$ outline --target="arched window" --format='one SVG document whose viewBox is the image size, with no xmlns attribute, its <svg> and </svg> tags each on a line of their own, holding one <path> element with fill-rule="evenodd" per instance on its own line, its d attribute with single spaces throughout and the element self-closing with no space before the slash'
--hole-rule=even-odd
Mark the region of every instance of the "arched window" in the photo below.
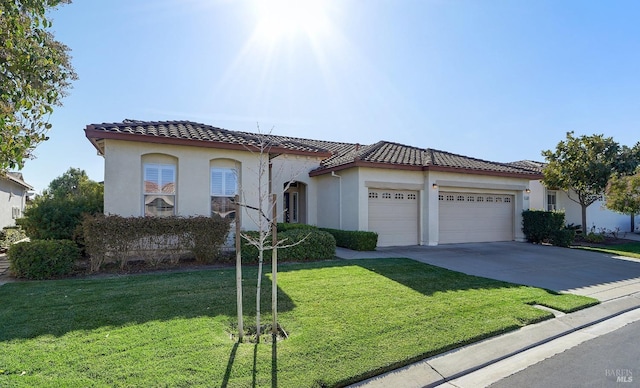
<svg viewBox="0 0 640 388">
<path fill-rule="evenodd" d="M 219 215 L 224 218 L 235 219 L 235 208 L 233 202 L 233 197 L 239 192 L 238 165 L 236 161 L 225 159 L 216 159 L 211 162 L 210 177 L 211 213 Z"/>
<path fill-rule="evenodd" d="M 163 155 L 145 155 L 143 158 L 143 192 L 144 216 L 156 216 L 160 217 L 167 216 L 171 216 L 176 214 L 176 190 L 177 182 L 175 158 Z"/>
</svg>

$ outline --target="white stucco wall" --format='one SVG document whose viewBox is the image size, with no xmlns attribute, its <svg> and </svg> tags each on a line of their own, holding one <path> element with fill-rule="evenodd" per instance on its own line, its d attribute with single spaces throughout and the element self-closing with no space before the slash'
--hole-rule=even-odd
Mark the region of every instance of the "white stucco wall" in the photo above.
<svg viewBox="0 0 640 388">
<path fill-rule="evenodd" d="M 26 202 L 26 189 L 22 186 L 6 178 L 0 177 L 0 229 L 9 226 L 15 226 L 15 220 L 13 216 L 13 208 L 20 208 L 20 216 L 23 213 Z"/>
</svg>

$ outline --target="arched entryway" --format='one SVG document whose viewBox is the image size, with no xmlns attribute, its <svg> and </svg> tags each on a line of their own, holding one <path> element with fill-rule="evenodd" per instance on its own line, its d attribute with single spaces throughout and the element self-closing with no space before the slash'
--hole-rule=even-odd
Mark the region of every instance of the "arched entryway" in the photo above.
<svg viewBox="0 0 640 388">
<path fill-rule="evenodd" d="M 295 181 L 293 182 L 284 184 L 283 191 L 284 189 L 283 198 L 283 221 L 286 223 L 307 223 L 307 202 L 306 198 L 307 194 L 307 188 L 305 183 Z"/>
</svg>

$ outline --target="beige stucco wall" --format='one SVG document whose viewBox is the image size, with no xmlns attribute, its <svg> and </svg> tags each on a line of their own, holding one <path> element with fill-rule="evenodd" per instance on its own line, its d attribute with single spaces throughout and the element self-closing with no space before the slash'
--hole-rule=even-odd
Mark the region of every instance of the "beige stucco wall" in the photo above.
<svg viewBox="0 0 640 388">
<path fill-rule="evenodd" d="M 278 209 L 277 213 L 280 223 L 283 219 L 283 193 L 284 185 L 289 182 L 294 181 L 305 185 L 305 195 L 300 197 L 301 202 L 300 206 L 305 208 L 299 210 L 305 213 L 307 224 L 314 225 L 318 225 L 318 181 L 309 176 L 309 172 L 319 166 L 321 159 L 312 157 L 289 155 L 282 155 L 272 159 L 272 177 L 273 191 L 277 196 Z"/>
<path fill-rule="evenodd" d="M 143 210 L 143 169 L 142 162 L 145 155 L 165 155 L 173 158 L 177 161 L 176 178 L 176 214 L 182 216 L 204 215 L 208 217 L 211 213 L 210 196 L 210 164 L 221 159 L 224 164 L 233 161 L 240 166 L 239 176 L 239 184 L 243 202 L 251 206 L 257 207 L 260 196 L 258 190 L 258 155 L 244 151 L 211 149 L 207 148 L 121 141 L 107 139 L 105 143 L 105 182 L 104 205 L 106 214 L 115 214 L 123 216 L 143 216 Z M 245 209 L 241 214 L 243 228 L 250 230 L 255 228 L 257 218 L 254 211 Z M 269 176 L 265 174 L 262 178 L 266 190 Z"/>
<path fill-rule="evenodd" d="M 403 190 L 417 190 L 419 197 L 419 232 L 421 245 L 438 245 L 438 194 L 440 190 L 462 192 L 487 193 L 502 193 L 514 195 L 514 235 L 516 240 L 521 241 L 525 239 L 521 229 L 522 210 L 529 208 L 529 195 L 524 192 L 529 185 L 529 179 L 453 173 L 415 171 L 373 168 L 353 168 L 337 172 L 340 178 L 332 177 L 328 174 L 317 177 L 319 194 L 318 209 L 319 225 L 333 227 L 340 222 L 335 215 L 338 199 L 342 197 L 342 229 L 368 230 L 368 188 L 383 188 Z M 435 183 L 439 186 L 436 190 L 431 186 Z"/>
<path fill-rule="evenodd" d="M 6 178 L 0 177 L 0 229 L 9 226 L 15 226 L 15 220 L 13 217 L 13 208 L 19 208 L 21 216 L 25 208 L 26 196 L 26 189 L 22 186 Z"/>
<path fill-rule="evenodd" d="M 325 174 L 312 178 L 316 184 L 315 184 L 317 196 L 317 226 L 337 229 L 341 229 L 341 222 L 340 211 L 344 205 L 340 203 L 340 199 L 342 190 L 342 179 L 339 177 L 335 177 L 330 174 Z"/>
<path fill-rule="evenodd" d="M 264 156 L 265 168 L 261 183 L 258 182 L 259 168 L 259 154 L 238 150 L 224 150 L 195 147 L 107 140 L 105 147 L 105 213 L 126 216 L 143 216 L 142 192 L 143 168 L 143 160 L 174 161 L 177 166 L 176 173 L 176 214 L 181 216 L 202 215 L 210 216 L 210 166 L 239 167 L 239 187 L 242 200 L 250 206 L 257 207 L 260 197 L 267 198 L 265 194 L 259 196 L 259 183 L 266 191 L 269 183 L 267 155 Z M 306 192 L 304 208 L 307 224 L 317 224 L 318 196 L 317 180 L 310 178 L 308 172 L 320 164 L 320 158 L 300 156 L 281 155 L 271 160 L 273 192 L 277 194 L 278 218 L 282 222 L 282 190 L 285 183 L 293 180 L 304 184 Z M 244 209 L 242 223 L 244 229 L 256 229 L 257 217 L 255 211 Z"/>
</svg>

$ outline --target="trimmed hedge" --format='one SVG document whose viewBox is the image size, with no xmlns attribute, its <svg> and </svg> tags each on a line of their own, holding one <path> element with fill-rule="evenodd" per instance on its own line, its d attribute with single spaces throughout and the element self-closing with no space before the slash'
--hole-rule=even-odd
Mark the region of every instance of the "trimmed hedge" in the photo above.
<svg viewBox="0 0 640 388">
<path fill-rule="evenodd" d="M 10 264 L 10 270 L 13 275 L 19 278 L 36 279 L 47 279 L 70 274 L 74 268 L 75 261 L 80 258 L 80 252 L 75 243 L 70 240 L 34 240 L 17 243 L 11 246 L 8 251 L 8 256 Z"/>
<path fill-rule="evenodd" d="M 558 230 L 552 232 L 550 238 L 550 243 L 553 245 L 563 247 L 569 247 L 573 243 L 575 239 L 576 233 L 574 229 L 565 228 Z"/>
<path fill-rule="evenodd" d="M 575 237 L 575 230 L 570 228 L 565 228 L 565 216 L 564 212 L 535 210 L 526 210 L 522 212 L 523 220 L 523 227 L 522 229 L 527 241 L 534 243 L 550 243 L 559 246 L 568 247 L 573 241 Z"/>
<path fill-rule="evenodd" d="M 293 228 L 278 234 L 278 240 L 283 242 L 284 245 L 293 245 L 293 246 L 278 249 L 278 261 L 303 261 L 332 259 L 335 255 L 336 242 L 334 237 L 329 233 L 312 228 Z M 244 263 L 258 263 L 258 249 L 254 246 L 250 244 L 243 237 L 241 248 L 241 255 Z M 264 251 L 264 261 L 271 261 L 271 250 Z M 252 231 L 244 233 L 257 239 L 258 232 Z"/>
<path fill-rule="evenodd" d="M 299 229 L 303 229 L 307 230 L 309 229 L 318 230 L 317 226 L 312 225 L 297 223 L 278 223 L 277 225 L 277 229 L 278 233 L 285 232 L 290 230 Z"/>
<path fill-rule="evenodd" d="M 364 231 L 351 231 L 326 228 L 319 228 L 320 230 L 325 231 L 333 235 L 336 241 L 337 246 L 359 251 L 373 251 L 376 249 L 378 238 L 378 234 L 374 232 Z"/>
<path fill-rule="evenodd" d="M 186 253 L 191 253 L 200 262 L 210 263 L 221 260 L 220 249 L 223 245 L 229 230 L 230 224 L 228 220 L 217 216 L 211 217 L 200 216 L 196 217 L 128 217 L 96 215 L 97 216 L 86 216 L 83 222 L 84 238 L 87 252 L 90 256 L 92 272 L 99 270 L 105 262 L 114 261 L 124 267 L 129 259 L 141 259 L 152 265 L 156 265 L 164 261 L 169 261 L 173 264 L 177 264 L 181 256 Z"/>
</svg>

